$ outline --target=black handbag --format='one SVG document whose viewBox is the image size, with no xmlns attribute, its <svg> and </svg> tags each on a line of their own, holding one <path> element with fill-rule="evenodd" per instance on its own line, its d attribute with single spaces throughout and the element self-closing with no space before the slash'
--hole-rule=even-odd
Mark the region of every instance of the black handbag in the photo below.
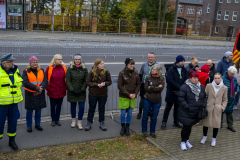
<svg viewBox="0 0 240 160">
<path fill-rule="evenodd" d="M 207 109 L 203 106 L 201 106 L 199 111 L 198 114 L 198 119 L 203 120 L 201 119 L 206 119 L 208 115 L 208 113 Z"/>
</svg>

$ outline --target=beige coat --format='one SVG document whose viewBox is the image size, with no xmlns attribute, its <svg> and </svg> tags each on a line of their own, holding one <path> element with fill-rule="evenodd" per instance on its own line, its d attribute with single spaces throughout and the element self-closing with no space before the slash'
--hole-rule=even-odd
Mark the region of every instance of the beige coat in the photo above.
<svg viewBox="0 0 240 160">
<path fill-rule="evenodd" d="M 220 128 L 221 120 L 221 116 L 225 109 L 228 101 L 227 93 L 228 89 L 227 87 L 223 85 L 216 95 L 215 94 L 214 88 L 213 88 L 212 84 L 208 84 L 205 91 L 208 98 L 207 103 L 208 116 L 207 118 L 202 120 L 202 125 L 206 127 L 216 128 Z"/>
</svg>

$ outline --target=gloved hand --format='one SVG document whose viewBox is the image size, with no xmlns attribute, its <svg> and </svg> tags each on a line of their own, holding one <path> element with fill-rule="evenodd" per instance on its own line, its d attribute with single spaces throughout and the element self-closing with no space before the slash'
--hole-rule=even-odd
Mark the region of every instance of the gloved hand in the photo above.
<svg viewBox="0 0 240 160">
<path fill-rule="evenodd" d="M 79 92 L 74 90 L 70 92 L 74 94 L 77 95 L 78 93 Z"/>
<path fill-rule="evenodd" d="M 175 95 L 179 96 L 178 95 L 178 92 L 180 91 L 177 90 L 175 91 L 173 91 Z"/>
<path fill-rule="evenodd" d="M 80 90 L 76 92 L 78 93 L 76 94 L 80 95 L 82 92 L 82 90 Z"/>
</svg>

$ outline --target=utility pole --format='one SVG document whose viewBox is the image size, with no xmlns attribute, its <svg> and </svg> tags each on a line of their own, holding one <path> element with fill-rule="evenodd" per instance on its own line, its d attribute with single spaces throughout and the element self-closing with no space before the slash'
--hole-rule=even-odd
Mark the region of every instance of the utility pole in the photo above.
<svg viewBox="0 0 240 160">
<path fill-rule="evenodd" d="M 51 24 L 51 30 L 54 31 L 54 0 L 52 0 L 52 11 Z"/>
<path fill-rule="evenodd" d="M 175 12 L 174 19 L 174 23 L 173 30 L 172 34 L 175 35 L 176 35 L 177 22 L 178 10 L 179 4 L 179 0 L 176 0 Z"/>
<path fill-rule="evenodd" d="M 158 26 L 157 33 L 159 34 L 160 27 L 160 23 L 161 11 L 161 0 L 159 0 L 159 4 L 158 17 Z"/>
</svg>

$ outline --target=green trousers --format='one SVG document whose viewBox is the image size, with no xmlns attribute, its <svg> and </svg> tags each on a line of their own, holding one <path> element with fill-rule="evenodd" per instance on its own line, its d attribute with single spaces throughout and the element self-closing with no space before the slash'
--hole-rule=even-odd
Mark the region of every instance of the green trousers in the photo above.
<svg viewBox="0 0 240 160">
<path fill-rule="evenodd" d="M 226 115 L 227 123 L 228 127 L 232 127 L 233 125 L 233 117 L 232 113 L 225 113 Z M 221 123 L 223 123 L 223 117 L 224 113 L 223 111 L 222 116 Z"/>
</svg>

